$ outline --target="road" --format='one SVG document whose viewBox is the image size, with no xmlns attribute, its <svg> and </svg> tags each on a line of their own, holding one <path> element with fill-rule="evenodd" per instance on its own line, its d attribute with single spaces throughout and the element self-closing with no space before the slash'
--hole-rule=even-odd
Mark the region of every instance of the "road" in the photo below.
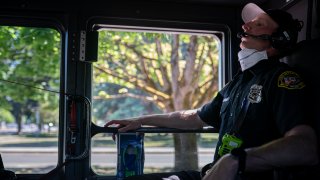
<svg viewBox="0 0 320 180">
<path fill-rule="evenodd" d="M 5 152 L 1 152 L 2 158 L 3 159 L 5 168 L 34 168 L 48 166 L 55 166 L 57 162 L 57 153 L 50 152 L 34 153 L 36 152 L 29 153 Z M 155 153 L 145 153 L 145 167 L 173 167 L 173 163 L 174 157 L 173 153 L 153 152 Z M 92 165 L 95 166 L 112 167 L 116 167 L 117 157 L 116 153 L 112 153 L 93 153 L 91 159 Z M 213 157 L 212 153 L 200 153 L 199 162 L 200 167 L 210 162 Z"/>
</svg>

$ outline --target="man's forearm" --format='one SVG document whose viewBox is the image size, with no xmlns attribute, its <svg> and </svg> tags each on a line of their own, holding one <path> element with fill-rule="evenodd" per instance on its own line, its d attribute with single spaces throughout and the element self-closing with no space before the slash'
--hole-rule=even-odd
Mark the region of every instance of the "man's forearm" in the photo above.
<svg viewBox="0 0 320 180">
<path fill-rule="evenodd" d="M 247 156 L 246 171 L 261 171 L 276 168 L 286 167 L 300 165 L 312 165 L 318 163 L 317 147 L 317 143 L 316 136 L 312 128 L 302 125 L 295 128 L 298 128 L 296 129 L 293 128 L 294 133 L 288 132 L 290 133 L 286 136 L 261 146 L 249 149 L 247 149 Z"/>
<path fill-rule="evenodd" d="M 196 112 L 196 110 L 190 110 L 186 111 L 182 111 L 165 114 L 160 114 L 143 116 L 137 119 L 142 125 L 146 125 L 162 127 L 174 128 L 183 129 L 198 129 L 202 128 L 205 124 L 203 123 L 199 117 Z"/>
</svg>

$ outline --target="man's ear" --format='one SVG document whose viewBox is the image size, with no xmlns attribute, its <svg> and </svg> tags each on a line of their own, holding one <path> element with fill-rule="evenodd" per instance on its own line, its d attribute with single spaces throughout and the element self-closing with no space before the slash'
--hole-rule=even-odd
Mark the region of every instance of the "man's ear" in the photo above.
<svg viewBox="0 0 320 180">
<path fill-rule="evenodd" d="M 270 46 L 267 50 L 266 48 L 267 56 L 270 57 L 274 56 L 279 55 L 279 51 L 271 46 L 271 43 Z"/>
</svg>

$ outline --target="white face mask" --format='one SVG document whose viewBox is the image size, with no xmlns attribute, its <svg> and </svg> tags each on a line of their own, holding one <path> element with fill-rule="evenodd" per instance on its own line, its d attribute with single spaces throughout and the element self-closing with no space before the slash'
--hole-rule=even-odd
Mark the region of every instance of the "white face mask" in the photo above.
<svg viewBox="0 0 320 180">
<path fill-rule="evenodd" d="M 246 71 L 244 70 L 248 69 L 253 66 L 257 63 L 262 60 L 268 59 L 267 53 L 264 49 L 264 51 L 260 51 L 253 49 L 241 49 L 243 50 L 239 51 L 238 56 L 242 71 Z"/>
</svg>

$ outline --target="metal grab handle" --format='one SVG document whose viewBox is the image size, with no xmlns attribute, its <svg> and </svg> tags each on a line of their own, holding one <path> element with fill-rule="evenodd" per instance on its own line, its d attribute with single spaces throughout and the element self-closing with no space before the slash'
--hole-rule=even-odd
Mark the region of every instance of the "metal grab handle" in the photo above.
<svg viewBox="0 0 320 180">
<path fill-rule="evenodd" d="M 129 131 L 129 132 L 148 133 L 217 133 L 219 132 L 218 129 L 217 129 L 210 126 L 200 129 L 180 129 L 172 128 L 154 127 L 142 127 L 134 131 Z M 91 137 L 99 133 L 116 133 L 118 132 L 118 128 L 112 127 L 104 127 L 98 126 L 93 123 L 91 125 Z"/>
<path fill-rule="evenodd" d="M 80 98 L 85 104 L 86 110 L 85 108 L 86 118 L 86 124 L 85 141 L 85 148 L 83 152 L 79 155 L 78 156 L 74 156 L 68 155 L 66 158 L 66 160 L 80 160 L 85 158 L 88 157 L 89 153 L 89 146 L 91 139 L 90 133 L 91 129 L 91 102 L 87 97 L 81 96 L 76 96 L 76 98 Z M 72 139 L 71 140 L 72 142 Z"/>
</svg>

